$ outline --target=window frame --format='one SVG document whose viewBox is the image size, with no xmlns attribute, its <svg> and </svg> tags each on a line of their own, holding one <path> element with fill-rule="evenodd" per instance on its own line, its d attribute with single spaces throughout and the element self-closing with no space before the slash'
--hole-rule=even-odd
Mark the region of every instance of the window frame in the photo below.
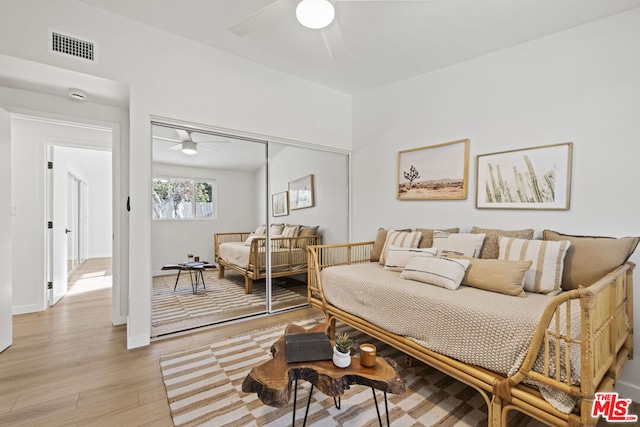
<svg viewBox="0 0 640 427">
<path fill-rule="evenodd" d="M 161 179 L 170 181 L 175 180 L 190 181 L 193 189 L 199 183 L 207 183 L 211 185 L 211 204 L 212 202 L 211 216 L 196 216 L 196 199 L 194 196 L 191 201 L 193 216 L 187 218 L 173 217 L 155 217 L 155 210 L 153 207 L 153 198 L 152 201 L 152 220 L 165 221 L 181 221 L 204 220 L 213 220 L 217 219 L 217 180 L 214 178 L 189 177 L 163 174 L 152 175 L 152 192 L 154 187 L 154 183 L 156 179 Z"/>
</svg>

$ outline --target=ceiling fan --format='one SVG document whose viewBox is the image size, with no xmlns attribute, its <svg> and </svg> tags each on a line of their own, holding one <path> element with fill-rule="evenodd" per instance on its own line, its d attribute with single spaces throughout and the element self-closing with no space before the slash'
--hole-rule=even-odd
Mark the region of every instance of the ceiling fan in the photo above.
<svg viewBox="0 0 640 427">
<path fill-rule="evenodd" d="M 188 155 L 196 155 L 199 145 L 203 145 L 203 148 L 205 148 L 216 151 L 213 148 L 207 147 L 203 144 L 216 143 L 228 143 L 228 140 L 212 140 L 200 137 L 201 134 L 195 131 L 190 131 L 182 129 L 172 129 L 177 133 L 177 138 L 173 138 L 158 136 L 154 136 L 155 139 L 174 143 L 175 144 L 169 148 L 173 150 L 179 150 Z"/>
<path fill-rule="evenodd" d="M 299 22 L 308 28 L 318 30 L 331 59 L 342 57 L 346 52 L 346 47 L 338 23 L 334 18 L 335 14 L 334 3 L 343 2 L 370 2 L 393 1 L 397 0 L 274 0 L 262 8 L 257 10 L 230 27 L 229 30 L 242 38 L 259 27 L 271 22 L 276 21 L 285 14 L 295 15 Z M 429 0 L 402 0 L 406 1 L 431 1 Z"/>
</svg>

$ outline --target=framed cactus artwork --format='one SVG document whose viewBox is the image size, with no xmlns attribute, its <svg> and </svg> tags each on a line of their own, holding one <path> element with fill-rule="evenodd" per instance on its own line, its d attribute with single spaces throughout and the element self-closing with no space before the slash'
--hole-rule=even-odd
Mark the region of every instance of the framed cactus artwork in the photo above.
<svg viewBox="0 0 640 427">
<path fill-rule="evenodd" d="M 482 209 L 529 209 L 552 210 L 568 210 L 570 206 L 572 151 L 572 142 L 485 154 L 477 156 L 477 178 L 476 207 Z"/>
<path fill-rule="evenodd" d="M 467 199 L 468 174 L 469 138 L 457 141 L 400 151 L 398 157 L 398 177 L 397 200 L 432 200 Z"/>
</svg>

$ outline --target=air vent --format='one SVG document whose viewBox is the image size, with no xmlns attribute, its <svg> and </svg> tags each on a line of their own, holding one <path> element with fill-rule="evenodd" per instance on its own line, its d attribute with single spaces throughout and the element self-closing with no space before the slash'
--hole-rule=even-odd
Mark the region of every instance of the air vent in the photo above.
<svg viewBox="0 0 640 427">
<path fill-rule="evenodd" d="M 50 47 L 53 52 L 69 55 L 83 60 L 94 61 L 95 49 L 94 43 L 74 37 L 55 32 L 51 32 L 51 43 Z"/>
</svg>

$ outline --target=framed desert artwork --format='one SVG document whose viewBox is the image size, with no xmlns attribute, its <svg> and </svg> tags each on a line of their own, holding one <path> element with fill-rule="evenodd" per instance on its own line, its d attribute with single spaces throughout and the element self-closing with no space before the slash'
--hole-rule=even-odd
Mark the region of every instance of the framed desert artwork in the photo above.
<svg viewBox="0 0 640 427">
<path fill-rule="evenodd" d="M 281 216 L 285 216 L 289 214 L 289 209 L 288 194 L 287 190 L 282 192 L 276 193 L 272 195 L 272 212 L 274 217 Z"/>
<path fill-rule="evenodd" d="M 313 174 L 288 182 L 289 190 L 289 206 L 291 210 L 306 208 L 314 206 L 314 188 Z"/>
<path fill-rule="evenodd" d="M 432 200 L 455 199 L 467 199 L 469 142 L 469 138 L 456 141 L 435 145 L 400 151 L 398 158 L 398 177 L 397 200 Z"/>
<path fill-rule="evenodd" d="M 476 208 L 505 209 L 569 210 L 570 205 L 570 196 L 572 153 L 572 142 L 534 147 L 481 155 L 477 156 L 477 177 Z"/>
</svg>

